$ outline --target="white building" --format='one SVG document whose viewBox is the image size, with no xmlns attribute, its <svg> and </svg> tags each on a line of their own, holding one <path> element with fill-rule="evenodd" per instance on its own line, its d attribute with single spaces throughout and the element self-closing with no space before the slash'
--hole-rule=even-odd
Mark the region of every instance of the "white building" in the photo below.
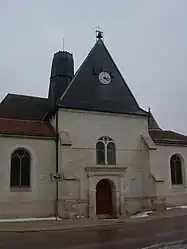
<svg viewBox="0 0 187 249">
<path fill-rule="evenodd" d="M 142 209 L 159 208 L 169 205 L 187 204 L 187 190 L 186 185 L 187 171 L 186 167 L 187 151 L 187 136 L 163 130 L 158 126 L 151 113 L 141 109 L 111 57 L 102 40 L 102 35 L 99 31 L 97 41 L 78 71 L 74 75 L 73 55 L 67 52 L 57 52 L 54 56 L 52 66 L 48 99 L 42 98 L 12 94 L 6 96 L 0 105 L 0 203 L 0 217 L 47 216 L 53 216 L 57 210 L 56 202 L 58 198 L 58 215 L 64 218 L 72 217 L 76 215 L 90 217 L 104 216 L 117 217 L 132 214 Z M 54 172 L 63 174 L 63 181 L 57 183 L 50 180 L 50 174 Z"/>
</svg>

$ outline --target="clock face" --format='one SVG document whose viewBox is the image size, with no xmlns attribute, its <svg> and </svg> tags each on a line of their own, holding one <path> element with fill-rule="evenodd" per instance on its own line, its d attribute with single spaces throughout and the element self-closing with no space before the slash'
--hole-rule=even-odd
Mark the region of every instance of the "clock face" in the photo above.
<svg viewBox="0 0 187 249">
<path fill-rule="evenodd" d="M 111 77 L 109 73 L 105 72 L 101 72 L 99 75 L 99 79 L 102 84 L 109 84 L 111 81 Z"/>
</svg>

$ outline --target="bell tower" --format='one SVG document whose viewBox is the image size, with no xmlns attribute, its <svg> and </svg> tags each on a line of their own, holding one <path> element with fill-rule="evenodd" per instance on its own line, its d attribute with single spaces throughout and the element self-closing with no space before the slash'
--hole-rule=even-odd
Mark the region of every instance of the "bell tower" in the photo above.
<svg viewBox="0 0 187 249">
<path fill-rule="evenodd" d="M 63 93 L 69 84 L 74 75 L 74 66 L 73 55 L 70 53 L 66 51 L 60 51 L 56 53 L 55 53 L 53 58 L 51 71 L 50 82 L 48 97 L 51 102 L 51 105 L 54 106 L 60 98 Z"/>
</svg>

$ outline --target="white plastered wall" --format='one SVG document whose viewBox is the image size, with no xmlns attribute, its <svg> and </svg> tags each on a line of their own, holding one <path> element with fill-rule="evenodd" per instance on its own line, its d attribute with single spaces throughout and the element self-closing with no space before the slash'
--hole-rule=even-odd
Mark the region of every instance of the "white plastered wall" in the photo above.
<svg viewBox="0 0 187 249">
<path fill-rule="evenodd" d="M 1 178 L 0 181 L 0 217 L 5 217 L 38 216 L 49 216 L 54 215 L 55 189 L 55 183 L 51 183 L 49 177 L 51 172 L 55 172 L 55 141 L 48 139 L 35 139 L 27 138 L 5 137 L 0 137 L 0 174 Z M 11 155 L 16 148 L 26 148 L 30 152 L 31 156 L 31 188 L 26 190 L 18 189 L 15 190 L 10 188 L 10 179 L 11 159 Z"/>
<path fill-rule="evenodd" d="M 163 182 L 157 183 L 157 196 L 166 198 L 166 204 L 169 205 L 174 205 L 187 204 L 187 190 L 186 186 L 187 174 L 187 160 L 186 162 L 187 156 L 187 147 L 169 146 L 157 146 L 158 150 L 150 152 L 150 165 L 151 171 L 155 177 L 158 181 L 165 181 Z M 172 186 L 171 182 L 170 161 L 171 156 L 175 154 L 178 154 L 182 156 L 183 160 L 184 178 L 184 185 L 182 186 Z"/>
<path fill-rule="evenodd" d="M 122 167 L 126 168 L 126 172 L 124 176 L 125 199 L 140 198 L 151 195 L 149 186 L 150 182 L 149 173 L 149 154 L 147 149 L 143 144 L 141 137 L 142 134 L 148 134 L 147 117 L 124 115 L 110 114 L 71 110 L 59 109 L 59 132 L 63 131 L 68 132 L 72 145 L 73 146 L 60 146 L 59 165 L 59 169 L 64 172 L 65 176 L 72 179 L 75 178 L 75 181 L 71 180 L 60 183 L 60 194 L 59 198 L 62 200 L 76 200 L 87 203 L 88 199 L 89 186 L 88 179 L 85 169 L 87 167 L 99 167 L 96 163 L 96 150 L 95 150 L 97 139 L 103 136 L 109 136 L 114 140 L 116 147 L 116 165 L 107 167 Z"/>
</svg>

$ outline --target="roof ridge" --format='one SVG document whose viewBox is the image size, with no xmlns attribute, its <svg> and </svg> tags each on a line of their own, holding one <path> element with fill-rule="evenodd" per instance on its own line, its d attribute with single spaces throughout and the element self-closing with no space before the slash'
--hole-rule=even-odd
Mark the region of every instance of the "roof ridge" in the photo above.
<svg viewBox="0 0 187 249">
<path fill-rule="evenodd" d="M 133 98 L 139 108 L 140 108 L 140 107 L 136 99 L 132 93 L 129 87 L 120 71 L 117 66 L 114 60 L 109 52 L 109 51 L 102 40 L 101 41 L 100 39 L 101 43 L 108 54 L 114 66 L 122 79 L 123 82 L 127 88 L 127 90 L 128 90 L 130 94 Z M 144 111 L 142 108 L 141 109 Z"/>
<path fill-rule="evenodd" d="M 95 46 L 99 41 L 100 40 L 98 40 L 91 49 L 90 51 L 80 66 L 73 77 L 66 89 L 63 93 L 60 98 L 57 102 L 57 106 L 58 104 L 64 97 L 69 89 L 72 85 L 78 74 L 83 66 L 87 60 L 89 56 L 93 50 Z"/>
<path fill-rule="evenodd" d="M 10 95 L 14 96 L 25 97 L 35 98 L 48 100 L 48 98 L 46 97 L 42 97 L 31 95 L 18 94 L 12 93 L 8 93 L 5 97 L 9 95 L 10 97 Z"/>
</svg>

